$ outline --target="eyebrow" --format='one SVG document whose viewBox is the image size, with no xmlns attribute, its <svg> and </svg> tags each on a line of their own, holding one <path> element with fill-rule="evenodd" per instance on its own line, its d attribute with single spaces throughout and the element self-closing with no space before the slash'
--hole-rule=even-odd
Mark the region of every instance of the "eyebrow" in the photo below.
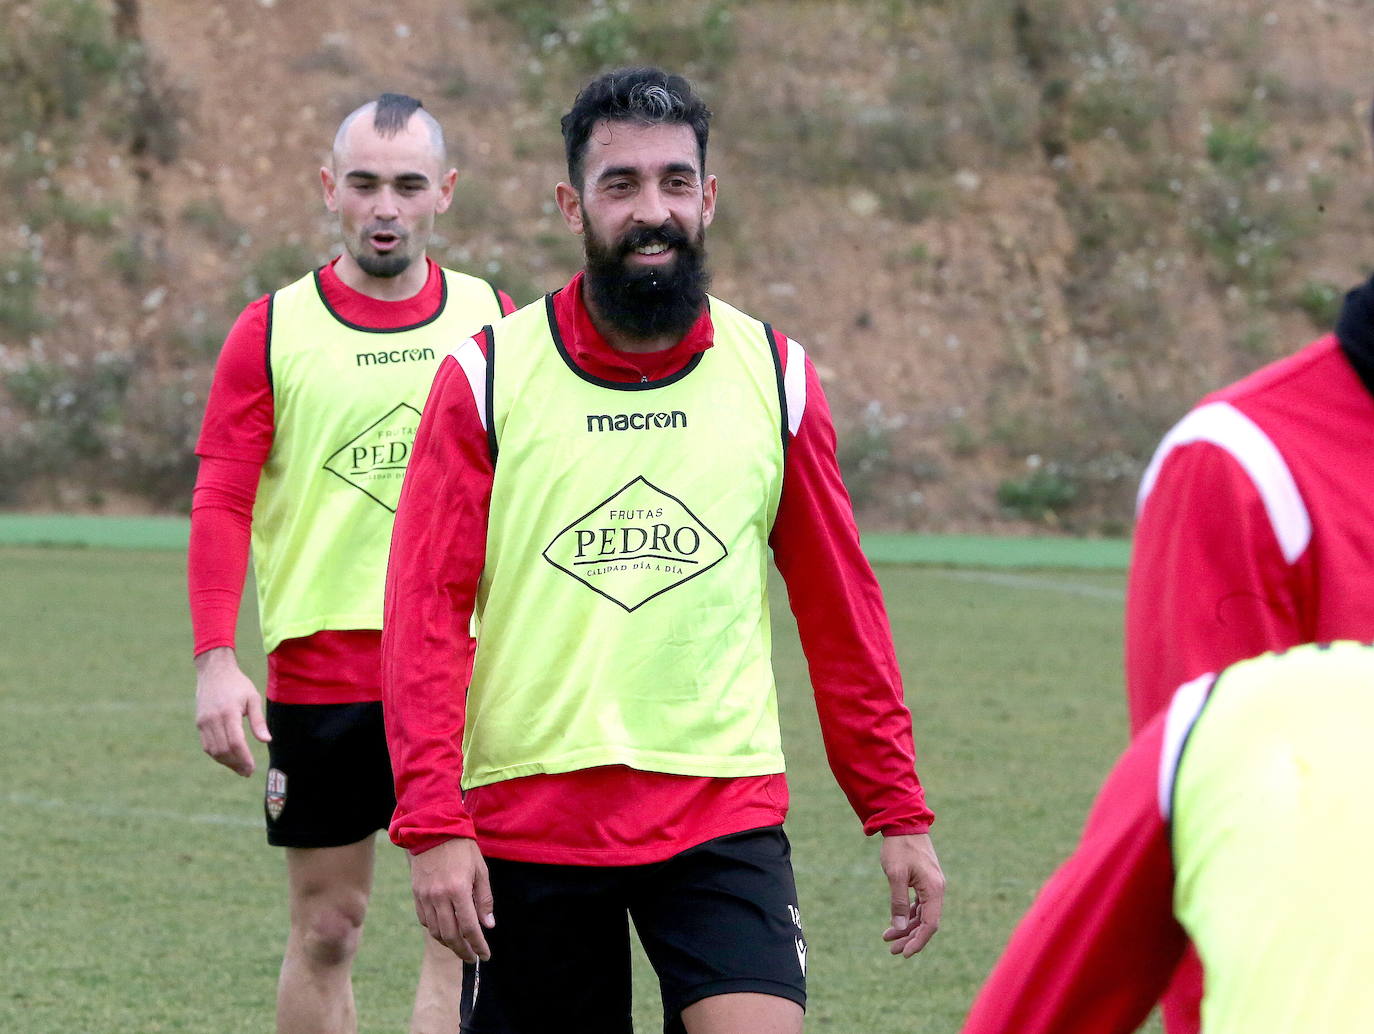
<svg viewBox="0 0 1374 1034">
<path fill-rule="evenodd" d="M 354 181 L 375 182 L 379 181 L 383 178 L 377 173 L 365 170 L 350 170 L 345 175 L 345 179 Z M 429 176 L 419 172 L 405 172 L 394 177 L 395 182 L 408 183 L 429 183 Z"/>
<path fill-rule="evenodd" d="M 597 178 L 597 182 L 621 176 L 638 176 L 642 174 L 641 168 L 634 166 L 615 166 L 605 169 Z M 687 162 L 673 162 L 663 167 L 662 174 L 683 173 L 697 175 L 697 170 L 694 164 Z"/>
</svg>

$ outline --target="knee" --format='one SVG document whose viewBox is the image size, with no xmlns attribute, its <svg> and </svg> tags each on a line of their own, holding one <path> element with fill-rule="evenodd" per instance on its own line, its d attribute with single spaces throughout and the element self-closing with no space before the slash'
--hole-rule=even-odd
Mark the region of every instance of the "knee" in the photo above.
<svg viewBox="0 0 1374 1034">
<path fill-rule="evenodd" d="M 297 939 L 303 953 L 312 965 L 326 968 L 350 965 L 356 953 L 361 937 L 364 914 L 363 908 L 330 906 L 313 910 L 297 924 Z"/>
</svg>

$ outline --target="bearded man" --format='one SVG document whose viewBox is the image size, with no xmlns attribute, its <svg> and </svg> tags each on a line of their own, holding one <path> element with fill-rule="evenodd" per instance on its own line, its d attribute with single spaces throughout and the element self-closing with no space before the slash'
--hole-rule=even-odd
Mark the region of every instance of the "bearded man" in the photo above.
<svg viewBox="0 0 1374 1034">
<path fill-rule="evenodd" d="M 915 772 L 911 727 L 880 590 L 862 551 L 836 461 L 833 426 L 815 370 L 796 341 L 706 293 L 705 234 L 715 215 L 717 179 L 704 171 L 710 113 L 686 80 L 653 68 L 613 71 L 586 86 L 562 122 L 569 176 L 554 192 L 568 227 L 585 239 L 586 267 L 563 288 L 465 342 L 442 364 L 419 430 L 394 529 L 384 635 L 384 707 L 398 801 L 391 837 L 410 851 L 418 919 L 466 961 L 464 1032 L 630 1032 L 629 924 L 632 920 L 659 977 L 668 1032 L 800 1032 L 808 957 L 782 823 L 788 800 L 770 655 L 766 553 L 771 546 L 800 629 L 831 765 L 868 834 L 883 833 L 881 864 L 890 884 L 890 952 L 910 958 L 938 927 L 944 882 L 927 830 L 933 818 Z M 474 658 L 468 632 L 474 611 L 479 625 Z"/>
</svg>

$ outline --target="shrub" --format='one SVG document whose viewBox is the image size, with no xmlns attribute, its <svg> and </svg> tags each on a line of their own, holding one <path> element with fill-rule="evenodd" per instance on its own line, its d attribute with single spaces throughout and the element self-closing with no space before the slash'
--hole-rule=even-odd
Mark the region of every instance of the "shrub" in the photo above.
<svg viewBox="0 0 1374 1034">
<path fill-rule="evenodd" d="M 880 402 L 870 401 L 861 409 L 856 418 L 846 422 L 838 437 L 837 456 L 844 482 L 856 507 L 862 507 L 875 502 L 880 484 L 893 469 L 893 461 L 889 422 Z"/>
<path fill-rule="evenodd" d="M 1294 257 L 1299 245 L 1313 230 L 1311 208 L 1293 204 L 1289 197 L 1281 193 L 1271 193 L 1228 179 L 1215 176 L 1202 182 L 1197 191 L 1189 227 L 1195 239 L 1214 260 L 1223 283 L 1231 283 L 1255 291 L 1268 292 Z"/>
<path fill-rule="evenodd" d="M 294 282 L 316 265 L 308 250 L 301 243 L 288 241 L 270 247 L 258 255 L 245 272 L 241 288 L 241 300 L 247 302 Z"/>
<path fill-rule="evenodd" d="M 222 202 L 216 195 L 188 201 L 179 215 L 182 223 L 198 231 L 210 242 L 222 248 L 231 248 L 241 244 L 246 231 L 244 227 L 231 218 L 225 210 Z"/>
<path fill-rule="evenodd" d="M 55 462 L 51 469 L 66 469 L 74 461 L 92 459 L 106 454 L 111 428 L 118 425 L 133 372 L 133 362 L 128 356 L 102 352 L 91 361 L 56 363 L 31 350 L 29 354 L 4 374 L 3 382 L 13 403 L 26 418 L 24 423 L 35 446 L 28 451 L 36 457 L 48 457 Z"/>
<path fill-rule="evenodd" d="M 1074 502 L 1078 495 L 1077 486 L 1052 464 L 1036 468 L 1026 478 L 1004 480 L 997 489 L 997 501 L 1003 510 L 1019 518 L 1040 523 L 1058 523 L 1060 517 Z"/>
<path fill-rule="evenodd" d="M 20 339 L 47 327 L 49 321 L 39 306 L 38 289 L 44 281 L 41 263 L 31 253 L 21 253 L 17 258 L 0 266 L 0 327 Z"/>
<path fill-rule="evenodd" d="M 1325 331 L 1333 328 L 1339 316 L 1344 298 L 1344 289 L 1330 282 L 1315 280 L 1306 280 L 1293 299 L 1296 306 L 1308 316 L 1316 328 Z"/>
<path fill-rule="evenodd" d="M 42 4 L 13 8 L 6 14 L 6 31 L 0 38 L 0 122 L 15 135 L 25 130 L 42 129 L 59 119 L 78 119 L 87 103 L 99 96 L 117 77 L 129 59 L 129 48 L 114 38 L 106 5 L 92 0 L 48 0 Z"/>
<path fill-rule="evenodd" d="M 478 6 L 478 11 L 503 18 L 520 29 L 530 47 L 545 61 L 557 63 L 565 73 L 578 79 L 612 68 L 640 64 L 656 65 L 700 79 L 715 80 L 734 58 L 737 48 L 732 5 L 726 0 L 711 0 L 703 5 L 684 5 L 666 0 L 595 0 L 576 13 L 548 3 L 526 0 L 483 0 Z"/>
<path fill-rule="evenodd" d="M 1238 122 L 1213 125 L 1206 137 L 1205 146 L 1208 159 L 1225 174 L 1232 177 L 1239 177 L 1270 165 L 1272 155 L 1262 142 L 1262 126 L 1252 118 Z"/>
</svg>

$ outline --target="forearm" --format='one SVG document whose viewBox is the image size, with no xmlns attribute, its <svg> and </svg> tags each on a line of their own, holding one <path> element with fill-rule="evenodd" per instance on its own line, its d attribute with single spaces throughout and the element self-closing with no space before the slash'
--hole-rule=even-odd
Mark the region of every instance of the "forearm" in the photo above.
<svg viewBox="0 0 1374 1034">
<path fill-rule="evenodd" d="M 777 565 L 785 581 L 807 660 L 829 763 L 866 832 L 925 833 L 933 819 L 916 774 L 911 717 L 907 710 L 881 588 L 861 548 L 849 498 L 840 478 L 829 411 L 813 369 L 808 366 L 808 395 L 805 415 L 789 448 L 782 498 L 770 540 Z"/>
<path fill-rule="evenodd" d="M 192 500 L 190 543 L 188 549 L 188 591 L 196 654 L 218 646 L 232 647 L 250 551 L 252 513 L 261 471 L 271 449 L 275 431 L 275 407 L 267 373 L 267 322 L 268 300 L 265 296 L 244 309 L 229 332 L 217 361 L 196 450 L 200 463 Z"/>
<path fill-rule="evenodd" d="M 250 553 L 252 511 L 261 466 L 249 462 L 208 457 L 202 459 L 193 496 L 187 566 L 188 594 L 194 641 L 194 651 L 197 655 L 216 647 L 234 647 L 237 621 Z"/>
<path fill-rule="evenodd" d="M 398 804 L 390 835 L 396 843 L 420 852 L 456 836 L 473 837 L 474 830 L 460 798 L 465 697 L 474 652 L 468 628 L 485 556 L 486 520 L 493 470 L 471 391 L 455 362 L 446 359 L 436 379 L 419 428 L 395 520 L 388 572 L 382 645 L 383 703 Z"/>
</svg>

